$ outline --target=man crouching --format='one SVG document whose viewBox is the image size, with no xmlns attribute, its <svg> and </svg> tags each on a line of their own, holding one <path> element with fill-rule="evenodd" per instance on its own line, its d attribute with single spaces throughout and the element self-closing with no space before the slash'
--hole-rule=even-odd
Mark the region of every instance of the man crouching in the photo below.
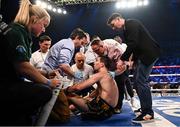
<svg viewBox="0 0 180 127">
<path fill-rule="evenodd" d="M 82 112 L 81 115 L 83 119 L 103 120 L 112 116 L 114 107 L 117 105 L 119 95 L 118 88 L 115 81 L 109 72 L 107 68 L 109 68 L 111 62 L 110 61 L 107 57 L 98 57 L 96 62 L 94 64 L 94 70 L 98 72 L 90 77 L 92 78 L 87 79 L 87 80 L 69 87 L 65 90 L 67 94 L 69 102 L 71 103 L 78 109 Z M 75 92 L 86 88 L 91 86 L 95 84 L 96 83 L 97 84 L 97 88 L 88 96 L 89 97 L 83 98 L 79 96 L 73 96 L 72 92 Z"/>
</svg>

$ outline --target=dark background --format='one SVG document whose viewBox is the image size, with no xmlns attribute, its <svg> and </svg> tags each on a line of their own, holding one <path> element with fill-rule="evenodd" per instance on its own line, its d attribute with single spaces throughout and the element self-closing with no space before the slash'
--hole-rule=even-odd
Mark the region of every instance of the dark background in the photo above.
<svg viewBox="0 0 180 127">
<path fill-rule="evenodd" d="M 146 27 L 155 39 L 160 45 L 164 51 L 163 56 L 171 56 L 175 57 L 179 59 L 180 57 L 180 0 L 149 0 L 149 5 L 144 7 L 140 7 L 131 9 L 116 9 L 113 2 L 107 3 L 89 4 L 75 5 L 71 5 L 65 6 L 67 13 L 66 15 L 59 14 L 49 11 L 52 19 L 50 25 L 46 30 L 45 34 L 49 35 L 53 39 L 53 44 L 60 40 L 64 38 L 68 38 L 71 32 L 74 28 L 79 27 L 91 35 L 97 35 L 104 39 L 108 38 L 112 38 L 116 35 L 122 35 L 122 33 L 116 31 L 112 31 L 106 24 L 108 17 L 114 12 L 119 12 L 126 18 L 132 18 L 140 20 Z M 1 14 L 3 14 L 4 19 L 8 24 L 13 20 L 18 10 L 19 4 L 19 0 L 1 0 Z M 33 46 L 33 51 L 37 50 L 38 46 L 37 39 L 33 38 L 34 43 Z"/>
</svg>

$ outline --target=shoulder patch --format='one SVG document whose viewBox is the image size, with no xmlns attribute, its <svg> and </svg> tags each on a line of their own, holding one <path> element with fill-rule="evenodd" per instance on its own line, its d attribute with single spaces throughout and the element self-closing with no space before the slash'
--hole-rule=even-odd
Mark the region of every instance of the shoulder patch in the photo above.
<svg viewBox="0 0 180 127">
<path fill-rule="evenodd" d="M 21 53 L 25 53 L 26 51 L 27 50 L 23 47 L 25 46 L 19 45 L 16 47 L 17 52 Z"/>
</svg>

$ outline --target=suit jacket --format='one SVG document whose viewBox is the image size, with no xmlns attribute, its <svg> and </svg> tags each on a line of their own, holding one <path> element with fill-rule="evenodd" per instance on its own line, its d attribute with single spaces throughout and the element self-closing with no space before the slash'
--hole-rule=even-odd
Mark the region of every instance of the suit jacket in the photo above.
<svg viewBox="0 0 180 127">
<path fill-rule="evenodd" d="M 152 37 L 144 26 L 139 21 L 131 19 L 127 20 L 125 20 L 125 26 L 124 31 L 125 43 L 127 44 L 127 48 L 126 50 L 121 57 L 121 60 L 126 61 L 128 61 L 129 58 L 132 53 L 133 53 L 133 60 L 135 60 L 140 59 L 145 65 L 149 65 L 155 61 L 160 55 L 161 51 L 160 47 L 158 44 Z"/>
</svg>

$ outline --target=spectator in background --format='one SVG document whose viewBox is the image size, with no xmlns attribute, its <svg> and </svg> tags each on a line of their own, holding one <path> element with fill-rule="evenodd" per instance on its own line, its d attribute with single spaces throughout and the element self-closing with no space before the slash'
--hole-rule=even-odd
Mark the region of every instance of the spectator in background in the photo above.
<svg viewBox="0 0 180 127">
<path fill-rule="evenodd" d="M 82 82 L 83 81 L 88 79 L 93 73 L 93 68 L 89 65 L 85 63 L 85 58 L 86 60 L 84 53 L 78 52 L 77 54 L 76 52 L 75 59 L 75 64 L 71 66 L 71 67 L 74 73 L 75 72 L 76 72 L 80 74 L 82 76 L 78 76 L 82 78 L 79 79 L 74 79 L 74 80 L 73 84 L 77 84 Z M 89 87 L 85 89 L 82 89 L 84 90 L 78 92 L 77 94 L 79 95 L 86 96 L 88 93 L 89 92 L 94 89 L 92 88 L 94 87 Z"/>
<path fill-rule="evenodd" d="M 49 80 L 44 76 L 35 68 L 30 64 L 31 50 L 32 41 L 31 34 L 37 37 L 43 32 L 45 32 L 45 28 L 49 25 L 50 21 L 50 17 L 46 10 L 36 5 L 31 4 L 29 0 L 21 0 L 20 7 L 13 23 L 9 25 L 9 28 L 5 31 L 4 36 L 4 40 L 1 40 L 1 46 L 3 47 L 0 51 L 0 57 L 4 60 L 0 62 L 1 71 L 0 74 L 0 83 L 1 81 L 0 90 L 0 103 L 1 101 L 0 110 L 0 125 L 3 126 L 11 125 L 15 126 L 24 125 L 22 126 L 32 125 L 31 116 L 35 114 L 41 106 L 42 106 L 50 100 L 52 96 L 52 92 L 51 88 L 53 88 L 59 85 L 60 81 L 53 79 Z M 34 82 L 24 82 L 24 77 L 30 80 Z M 43 74 L 45 75 L 45 71 Z"/>
<path fill-rule="evenodd" d="M 44 35 L 39 38 L 39 43 L 40 49 L 33 53 L 31 57 L 30 62 L 34 67 L 41 70 L 42 66 L 43 65 L 48 52 L 51 45 L 51 41 L 52 41 L 50 37 L 46 35 Z"/>
<path fill-rule="evenodd" d="M 160 55 L 160 48 L 157 42 L 152 38 L 150 34 L 144 26 L 139 21 L 131 19 L 126 20 L 118 13 L 114 13 L 109 18 L 107 22 L 108 25 L 114 30 L 123 30 L 125 39 L 125 43 L 127 44 L 127 48 L 125 52 L 122 55 L 118 64 L 122 65 L 128 61 L 132 53 L 133 55 L 133 61 L 135 61 L 136 65 L 134 75 L 134 85 L 137 93 L 140 100 L 141 110 L 142 110 L 141 114 L 132 120 L 132 122 L 141 123 L 139 122 L 149 121 L 154 119 L 154 113 L 152 109 L 152 100 L 150 88 L 148 85 L 148 82 L 147 82 L 153 66 L 157 60 Z"/>
</svg>

